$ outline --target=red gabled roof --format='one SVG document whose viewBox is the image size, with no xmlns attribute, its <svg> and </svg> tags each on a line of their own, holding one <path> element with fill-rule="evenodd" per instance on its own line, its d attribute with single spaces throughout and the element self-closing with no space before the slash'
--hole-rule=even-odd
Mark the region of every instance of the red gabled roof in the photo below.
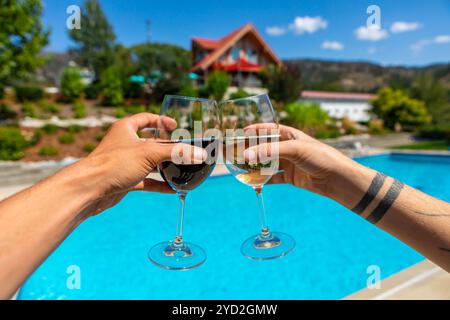
<svg viewBox="0 0 450 320">
<path fill-rule="evenodd" d="M 254 35 L 263 47 L 265 51 L 272 59 L 276 64 L 281 65 L 281 62 L 264 40 L 259 34 L 255 28 L 252 24 L 248 23 L 242 27 L 232 32 L 219 40 L 213 40 L 201 38 L 193 38 L 193 42 L 198 44 L 205 49 L 209 50 L 213 48 L 213 51 L 196 64 L 191 70 L 206 69 L 210 66 L 228 49 L 245 35 L 250 32 Z"/>
<path fill-rule="evenodd" d="M 374 98 L 376 96 L 373 94 L 359 93 L 341 92 L 337 92 L 315 91 L 310 91 L 306 90 L 301 92 L 301 97 L 307 99 L 324 99 L 347 100 L 355 100 L 368 101 Z"/>
<path fill-rule="evenodd" d="M 207 50 L 216 49 L 218 46 L 220 42 L 220 41 L 210 39 L 200 38 L 196 38 L 198 37 L 194 38 L 193 37 L 192 41 L 197 44 L 201 47 Z"/>
</svg>

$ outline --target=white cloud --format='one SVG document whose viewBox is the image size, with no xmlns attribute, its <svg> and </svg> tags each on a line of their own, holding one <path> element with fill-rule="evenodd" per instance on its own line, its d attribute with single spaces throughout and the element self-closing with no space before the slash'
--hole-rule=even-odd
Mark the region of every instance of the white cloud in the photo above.
<svg viewBox="0 0 450 320">
<path fill-rule="evenodd" d="M 344 45 L 341 43 L 337 41 L 324 41 L 322 44 L 322 48 L 328 50 L 332 50 L 339 51 L 344 49 Z"/>
<path fill-rule="evenodd" d="M 420 40 L 415 43 L 414 43 L 410 46 L 411 50 L 412 50 L 417 53 L 418 52 L 419 52 L 425 47 L 433 43 L 433 41 L 426 39 L 422 40 Z"/>
<path fill-rule="evenodd" d="M 376 27 L 360 27 L 354 31 L 356 36 L 359 40 L 372 41 L 379 41 L 384 39 L 388 37 L 389 35 L 387 31 L 388 30 L 378 28 Z"/>
<path fill-rule="evenodd" d="M 372 41 L 374 42 L 382 40 L 388 37 L 389 35 L 387 30 L 376 27 L 370 27 L 362 26 L 355 30 L 355 34 L 358 39 L 361 40 L 368 41 Z"/>
<path fill-rule="evenodd" d="M 440 35 L 438 36 L 437 36 L 432 39 L 423 39 L 418 41 L 410 46 L 410 49 L 417 53 L 421 51 L 426 47 L 430 45 L 436 44 L 440 45 L 441 44 L 445 44 L 450 43 L 450 35 Z"/>
<path fill-rule="evenodd" d="M 320 16 L 312 17 L 307 16 L 301 17 L 297 16 L 294 20 L 294 22 L 289 25 L 289 29 L 293 30 L 296 34 L 302 34 L 307 33 L 311 34 L 316 32 L 321 29 L 326 29 L 328 25 L 328 22 L 321 17 Z"/>
<path fill-rule="evenodd" d="M 444 43 L 450 43 L 450 35 L 439 35 L 434 38 L 434 42 L 437 43 L 441 44 Z"/>
<path fill-rule="evenodd" d="M 418 22 L 409 22 L 397 21 L 399 22 L 394 22 L 391 26 L 390 31 L 393 33 L 400 33 L 412 31 L 416 30 L 422 27 L 422 24 Z"/>
<path fill-rule="evenodd" d="M 280 36 L 286 33 L 286 29 L 282 27 L 277 26 L 273 26 L 271 27 L 267 27 L 266 29 L 266 33 L 272 36 Z"/>
</svg>

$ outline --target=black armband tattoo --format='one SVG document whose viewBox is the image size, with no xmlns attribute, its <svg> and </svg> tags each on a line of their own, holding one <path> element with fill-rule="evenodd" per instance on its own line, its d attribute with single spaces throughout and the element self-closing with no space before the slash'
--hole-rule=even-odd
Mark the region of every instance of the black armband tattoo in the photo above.
<svg viewBox="0 0 450 320">
<path fill-rule="evenodd" d="M 386 176 L 381 173 L 377 172 L 377 173 L 367 191 L 363 197 L 360 201 L 352 210 L 354 212 L 358 214 L 359 215 L 361 215 L 364 211 L 366 209 L 376 196 L 382 187 L 385 181 L 386 177 Z"/>
<path fill-rule="evenodd" d="M 378 205 L 372 212 L 367 219 L 370 222 L 374 224 L 378 223 L 382 219 L 386 213 L 391 207 L 399 195 L 404 186 L 405 185 L 397 180 L 394 180 L 390 188 L 387 192 L 385 196 Z"/>
</svg>

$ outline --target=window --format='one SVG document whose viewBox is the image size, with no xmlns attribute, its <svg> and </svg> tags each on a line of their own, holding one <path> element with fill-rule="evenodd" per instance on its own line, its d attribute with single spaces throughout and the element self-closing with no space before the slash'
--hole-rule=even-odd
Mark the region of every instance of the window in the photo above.
<svg viewBox="0 0 450 320">
<path fill-rule="evenodd" d="M 238 60 L 240 56 L 240 52 L 239 48 L 232 48 L 231 51 L 231 56 L 234 61 Z"/>
<path fill-rule="evenodd" d="M 247 49 L 246 55 L 247 53 L 247 59 L 248 61 L 253 63 L 257 63 L 258 57 L 256 51 L 252 49 Z"/>
</svg>

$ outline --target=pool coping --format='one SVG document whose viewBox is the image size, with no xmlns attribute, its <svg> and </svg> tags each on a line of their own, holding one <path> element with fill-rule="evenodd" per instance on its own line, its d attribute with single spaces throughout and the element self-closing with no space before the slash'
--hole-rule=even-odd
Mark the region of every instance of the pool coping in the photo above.
<svg viewBox="0 0 450 320">
<path fill-rule="evenodd" d="M 373 289 L 365 288 L 349 295 L 342 300 L 450 300 L 450 277 L 448 273 L 428 260 L 425 260 L 400 271 L 382 280 L 378 289 Z"/>
</svg>

